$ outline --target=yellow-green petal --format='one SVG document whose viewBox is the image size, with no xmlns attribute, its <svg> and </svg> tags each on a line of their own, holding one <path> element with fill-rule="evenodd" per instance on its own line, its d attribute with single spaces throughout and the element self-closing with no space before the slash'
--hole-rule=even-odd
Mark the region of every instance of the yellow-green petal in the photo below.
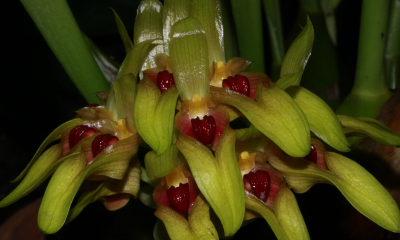
<svg viewBox="0 0 400 240">
<path fill-rule="evenodd" d="M 300 107 L 306 116 L 309 123 L 310 129 L 314 134 L 325 142 L 329 145 L 338 150 L 344 152 L 350 151 L 349 147 L 350 145 L 347 140 L 342 129 L 342 127 L 337 117 L 333 111 L 324 101 L 314 94 L 306 89 L 299 86 L 293 86 L 286 89 L 286 91 L 295 101 Z"/>
<path fill-rule="evenodd" d="M 126 29 L 124 24 L 117 14 L 114 10 L 115 9 L 110 9 L 113 11 L 117 27 L 122 40 L 125 48 L 126 53 L 127 55 L 132 48 L 133 48 L 133 44 Z"/>
<path fill-rule="evenodd" d="M 365 117 L 355 118 L 349 116 L 339 115 L 337 116 L 343 127 L 343 130 L 347 137 L 355 136 L 366 137 L 370 138 L 380 143 L 391 146 L 400 146 L 400 136 L 395 134 L 391 129 L 382 123 L 377 120 L 370 118 L 363 118 Z"/>
<path fill-rule="evenodd" d="M 224 43 L 223 34 L 224 34 L 223 29 L 222 16 L 221 5 L 219 0 L 196 0 L 191 3 L 190 9 L 189 16 L 197 18 L 201 23 L 205 32 L 207 38 L 208 50 L 209 61 L 210 67 L 213 61 L 225 61 Z"/>
<path fill-rule="evenodd" d="M 24 177 L 31 167 L 36 161 L 49 144 L 61 138 L 62 134 L 63 133 L 70 130 L 74 127 L 83 123 L 85 121 L 80 118 L 75 118 L 77 119 L 74 119 L 64 123 L 58 127 L 51 133 L 49 135 L 43 142 L 27 166 L 19 176 L 11 182 L 13 183 L 18 181 L 23 177 Z"/>
<path fill-rule="evenodd" d="M 147 175 L 150 180 L 154 180 L 165 176 L 171 172 L 174 168 L 178 166 L 180 162 L 178 153 L 178 149 L 176 145 L 172 144 L 164 153 L 160 155 L 157 155 L 157 153 L 153 151 L 148 152 L 145 157 L 145 166 L 147 170 Z"/>
<path fill-rule="evenodd" d="M 240 171 L 237 161 L 235 151 L 235 143 L 236 135 L 234 131 L 227 127 L 221 137 L 216 149 L 215 158 L 211 150 L 196 140 L 182 133 L 180 133 L 177 145 L 179 149 L 185 157 L 188 163 L 194 178 L 200 190 L 221 221 L 226 236 L 230 236 L 234 235 L 241 225 L 244 215 L 244 189 Z"/>
<path fill-rule="evenodd" d="M 235 92 L 221 88 L 211 87 L 211 92 L 214 97 L 221 102 L 235 107 L 262 133 L 273 141 L 284 151 L 291 156 L 300 157 L 306 156 L 310 150 L 310 134 L 309 125 L 306 117 L 295 101 L 283 90 L 276 86 L 266 87 L 259 81 L 256 93 L 256 101 Z"/>
<path fill-rule="evenodd" d="M 285 89 L 292 85 L 299 85 L 300 83 L 303 72 L 306 65 L 309 57 L 310 57 L 314 39 L 314 32 L 312 24 L 309 18 L 307 16 L 307 23 L 301 32 L 292 43 L 289 48 L 284 58 L 282 65 L 280 76 L 281 79 L 276 82 L 276 85 L 283 89 Z M 292 76 L 291 74 L 296 74 Z M 289 78 L 286 77 L 290 75 Z"/>
<path fill-rule="evenodd" d="M 208 58 L 208 49 L 206 35 L 200 22 L 195 18 L 189 17 L 175 23 L 171 29 L 170 38 L 171 36 L 170 48 L 171 66 L 173 71 L 175 83 L 182 100 L 187 99 L 191 100 L 194 94 L 198 94 L 203 97 L 209 92 L 210 86 L 210 64 Z"/>
</svg>

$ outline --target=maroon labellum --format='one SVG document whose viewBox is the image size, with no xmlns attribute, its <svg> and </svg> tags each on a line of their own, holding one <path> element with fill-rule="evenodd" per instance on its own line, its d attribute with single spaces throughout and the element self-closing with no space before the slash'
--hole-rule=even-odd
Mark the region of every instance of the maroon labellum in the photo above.
<svg viewBox="0 0 400 240">
<path fill-rule="evenodd" d="M 92 108 L 90 107 L 94 108 L 93 107 L 103 106 L 100 104 L 90 104 L 84 107 Z"/>
<path fill-rule="evenodd" d="M 244 175 L 243 180 L 245 189 L 253 194 L 262 201 L 266 202 L 270 189 L 271 183 L 270 174 L 266 171 L 259 170 L 255 172 L 249 172 L 248 174 Z"/>
<path fill-rule="evenodd" d="M 192 126 L 195 134 L 200 141 L 206 146 L 211 144 L 213 140 L 216 130 L 216 123 L 214 117 L 210 115 L 205 115 L 201 121 L 198 117 L 194 119 L 191 119 Z"/>
<path fill-rule="evenodd" d="M 86 125 L 78 125 L 71 130 L 69 136 L 69 142 L 70 148 L 71 148 L 76 145 L 79 141 L 85 137 L 90 136 L 98 132 L 98 130 L 94 128 L 92 128 Z"/>
<path fill-rule="evenodd" d="M 248 79 L 246 76 L 238 75 L 233 76 L 235 77 L 230 76 L 226 79 L 223 80 L 222 87 L 228 89 L 229 89 L 244 95 L 246 96 L 250 96 L 250 84 Z"/>
<path fill-rule="evenodd" d="M 311 149 L 309 154 L 305 157 L 304 158 L 316 164 L 317 164 L 317 158 L 318 156 L 316 148 L 312 145 L 311 144 Z"/>
<path fill-rule="evenodd" d="M 161 91 L 161 93 L 162 93 L 175 84 L 173 74 L 171 74 L 166 70 L 159 72 L 157 76 L 157 83 L 158 87 Z"/>
<path fill-rule="evenodd" d="M 180 183 L 178 187 L 171 186 L 170 188 L 166 190 L 167 195 L 169 199 L 172 204 L 181 214 L 185 214 L 188 213 L 189 205 L 189 185 L 188 183 L 184 184 Z"/>
<path fill-rule="evenodd" d="M 102 151 L 107 147 L 119 141 L 119 139 L 115 136 L 113 136 L 109 134 L 104 134 L 106 135 L 100 135 L 96 137 L 92 143 L 93 158 L 94 158 Z"/>
</svg>

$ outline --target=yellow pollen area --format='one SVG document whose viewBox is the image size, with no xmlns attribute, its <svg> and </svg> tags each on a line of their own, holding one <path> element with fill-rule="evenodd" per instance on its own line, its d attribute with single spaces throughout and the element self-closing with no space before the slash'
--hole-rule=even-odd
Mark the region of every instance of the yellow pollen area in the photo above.
<svg viewBox="0 0 400 240">
<path fill-rule="evenodd" d="M 133 135 L 134 133 L 128 130 L 127 125 L 126 119 L 120 119 L 117 121 L 118 133 L 116 134 L 120 141 L 121 140 L 127 138 Z"/>
<path fill-rule="evenodd" d="M 208 109 L 207 103 L 205 99 L 203 98 L 198 94 L 194 94 L 193 98 L 189 102 L 189 115 L 191 119 L 198 117 L 202 120 L 203 118 L 203 116 L 207 115 Z"/>
<path fill-rule="evenodd" d="M 184 184 L 188 182 L 187 181 L 185 176 L 183 172 L 182 166 L 181 165 L 177 167 L 170 173 L 165 177 L 168 188 L 172 187 L 170 186 L 179 187 L 180 182 Z"/>
<path fill-rule="evenodd" d="M 250 155 L 247 151 L 243 151 L 239 156 L 239 164 L 241 172 L 242 172 L 242 176 L 252 171 L 255 166 L 255 157 L 256 153 L 251 153 Z"/>
<path fill-rule="evenodd" d="M 225 73 L 225 65 L 223 61 L 213 62 L 214 72 L 213 76 L 211 76 L 210 84 L 216 87 L 222 87 L 222 81 L 227 77 Z"/>
</svg>

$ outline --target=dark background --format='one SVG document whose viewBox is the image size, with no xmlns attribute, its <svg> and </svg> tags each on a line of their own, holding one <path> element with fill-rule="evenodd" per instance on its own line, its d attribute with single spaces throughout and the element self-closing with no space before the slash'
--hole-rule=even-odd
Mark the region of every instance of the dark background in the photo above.
<svg viewBox="0 0 400 240">
<path fill-rule="evenodd" d="M 40 144 L 50 132 L 62 123 L 74 117 L 75 110 L 87 104 L 80 95 L 49 48 L 19 1 L 9 1 L 6 10 L 11 17 L 2 24 L 7 26 L 3 29 L 2 40 L 4 50 L 2 73 L 3 91 L 1 95 L 0 160 L 0 200 L 15 188 L 16 184 L 8 183 L 21 172 L 28 163 Z M 132 36 L 134 19 L 139 1 L 117 0 L 75 0 L 68 1 L 77 21 L 83 32 L 87 35 L 105 52 L 121 63 L 125 55 L 123 45 L 118 34 L 113 15 L 109 7 L 113 8 L 119 15 Z M 345 224 L 347 212 L 351 207 L 334 186 L 318 185 L 305 194 L 296 196 L 312 238 L 317 239 L 347 239 L 344 230 L 335 231 L 336 227 Z M 361 0 L 356 1 L 343 1 L 336 11 L 338 35 L 338 53 L 346 72 L 348 79 L 354 79 L 360 16 Z M 77 220 L 74 226 L 85 225 L 86 236 L 98 236 L 99 228 L 107 228 L 107 224 L 119 218 L 139 217 L 128 214 L 129 210 L 134 212 L 142 207 L 140 201 L 130 201 L 135 203 L 115 213 L 104 212 L 104 207 L 96 203 L 83 212 L 82 220 Z M 265 221 L 260 219 L 240 230 L 234 239 L 255 239 L 273 235 Z M 11 206 L 0 210 L 0 224 L 17 210 L 41 196 L 44 192 L 47 181 L 36 190 Z M 298 2 L 293 0 L 283 0 L 281 4 L 284 31 L 286 36 L 293 27 L 297 12 Z M 128 220 L 124 223 L 135 224 L 147 224 L 143 231 L 151 232 L 155 218 L 150 214 L 153 210 L 147 209 L 149 217 L 145 218 L 140 214 L 139 220 Z M 99 223 L 96 216 L 90 215 L 99 211 L 108 219 Z M 108 229 L 118 229 L 123 232 L 123 224 L 118 227 L 109 227 Z M 121 233 L 122 237 L 114 239 L 133 239 Z M 266 49 L 266 53 L 269 57 L 270 49 Z M 268 43 L 267 30 L 265 38 Z M 73 227 L 67 225 L 66 230 Z"/>
</svg>

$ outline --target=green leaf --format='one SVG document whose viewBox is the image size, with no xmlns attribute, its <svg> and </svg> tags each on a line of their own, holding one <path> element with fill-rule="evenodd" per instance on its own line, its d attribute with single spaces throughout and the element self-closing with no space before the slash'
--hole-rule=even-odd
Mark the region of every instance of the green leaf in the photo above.
<svg viewBox="0 0 400 240">
<path fill-rule="evenodd" d="M 164 52 L 169 55 L 170 34 L 171 28 L 176 22 L 185 18 L 188 17 L 189 13 L 190 1 L 188 0 L 165 0 L 164 2 L 164 6 L 162 14 L 163 30 Z"/>
<path fill-rule="evenodd" d="M 133 38 L 134 40 L 134 44 L 136 45 L 147 40 L 156 39 L 163 39 L 162 11 L 163 7 L 161 3 L 157 0 L 142 0 L 138 8 L 134 26 L 134 34 Z M 143 71 L 147 69 L 154 68 L 156 67 L 154 56 L 159 53 L 163 53 L 164 51 L 162 45 L 158 45 L 150 52 L 143 64 L 141 70 Z"/>
<path fill-rule="evenodd" d="M 195 180 L 200 190 L 221 221 L 224 228 L 225 236 L 230 236 L 234 235 L 241 225 L 244 215 L 244 189 L 240 171 L 237 161 L 234 147 L 235 146 L 236 133 L 227 126 L 216 148 L 215 157 L 208 148 L 194 139 L 182 133 L 180 133 L 177 145 L 179 149 L 185 157 L 189 165 Z"/>
<path fill-rule="evenodd" d="M 278 87 L 274 86 L 270 87 L 265 87 L 260 81 L 257 86 L 256 101 L 235 92 L 221 88 L 211 87 L 211 93 L 218 101 L 235 107 L 242 112 L 257 129 L 273 141 L 284 151 L 291 156 L 300 157 L 306 156 L 310 150 L 310 132 L 307 119 L 301 109 L 291 97 L 284 91 Z"/>
<path fill-rule="evenodd" d="M 94 93 L 104 91 L 109 89 L 109 85 L 101 72 L 94 59 L 75 20 L 66 0 L 54 2 L 53 0 L 22 0 L 21 2 L 37 26 L 45 40 L 73 82 L 80 92 L 89 103 L 101 103 Z"/>
<path fill-rule="evenodd" d="M 321 99 L 317 96 L 306 89 L 299 86 L 293 86 L 286 89 L 286 91 L 295 101 L 300 107 L 306 116 L 310 126 L 310 130 L 317 136 L 325 142 L 334 148 L 340 151 L 345 152 L 350 151 L 349 147 L 350 145 L 347 140 L 343 132 L 342 127 L 337 117 L 330 107 Z"/>
<path fill-rule="evenodd" d="M 399 208 L 394 200 L 387 190 L 366 170 L 355 162 L 343 156 L 332 152 L 328 152 L 326 160 L 329 170 L 338 176 L 338 180 L 333 182 L 335 186 L 339 189 L 349 202 L 361 213 L 382 227 L 393 232 L 400 233 L 400 212 Z"/>
<path fill-rule="evenodd" d="M 210 88 L 210 64 L 208 58 L 208 52 L 207 39 L 201 24 L 196 18 L 189 17 L 179 21 L 172 26 L 170 35 L 171 37 L 170 48 L 171 64 L 176 85 L 182 100 L 188 99 L 191 100 L 194 94 L 198 94 L 203 98 Z"/>
<path fill-rule="evenodd" d="M 55 141 L 61 138 L 63 132 L 68 132 L 74 127 L 78 125 L 80 125 L 84 122 L 81 118 L 77 118 L 75 119 L 74 119 L 64 123 L 58 127 L 51 133 L 49 135 L 43 142 L 27 166 L 19 176 L 10 183 L 12 183 L 16 182 L 22 179 L 39 157 L 47 146 L 54 141 Z"/>
<path fill-rule="evenodd" d="M 281 79 L 290 74 L 297 74 L 296 78 L 290 77 L 291 81 L 290 85 L 299 85 L 300 83 L 303 72 L 306 65 L 309 57 L 310 57 L 314 39 L 314 32 L 312 24 L 309 18 L 307 16 L 307 23 L 300 34 L 296 38 L 292 43 L 287 52 L 283 61 L 280 75 Z M 288 86 L 287 79 L 284 81 L 277 80 L 276 85 L 284 89 Z"/>
<path fill-rule="evenodd" d="M 112 7 L 111 10 L 113 11 L 119 34 L 120 34 L 122 40 L 125 48 L 126 53 L 127 55 L 132 48 L 133 48 L 133 44 L 126 29 L 124 24 Z"/>
<path fill-rule="evenodd" d="M 283 228 L 289 237 L 289 239 L 298 240 L 305 240 L 310 238 L 307 228 L 302 215 L 299 208 L 295 197 L 291 190 L 284 184 L 282 184 L 274 202 L 274 211 L 277 217 Z"/>
<path fill-rule="evenodd" d="M 171 144 L 173 135 L 175 109 L 178 93 L 174 85 L 162 94 L 156 85 L 149 79 L 146 76 L 138 85 L 138 90 L 134 110 L 134 121 L 138 132 L 145 142 L 159 155 L 165 152 Z"/>
<path fill-rule="evenodd" d="M 178 150 L 177 146 L 173 144 L 164 153 L 160 155 L 157 155 L 157 153 L 153 151 L 148 152 L 145 157 L 145 164 L 147 171 L 147 175 L 151 181 L 165 176 L 170 173 L 173 169 L 179 165 L 180 161 L 179 157 L 178 156 Z"/>
<path fill-rule="evenodd" d="M 246 208 L 256 212 L 260 214 L 267 222 L 273 231 L 278 240 L 283 240 L 290 239 L 285 231 L 285 230 L 278 219 L 273 210 L 268 207 L 268 206 L 255 196 L 251 194 L 246 192 L 245 199 Z"/>
<path fill-rule="evenodd" d="M 224 33 L 223 29 L 221 5 L 219 0 L 204 0 L 200 1 L 193 1 L 190 8 L 189 16 L 197 18 L 201 23 L 205 32 L 207 38 L 208 52 L 209 63 L 210 67 L 213 62 L 221 61 L 225 62 L 224 43 L 223 35 Z"/>
<path fill-rule="evenodd" d="M 343 127 L 343 130 L 347 137 L 354 136 L 367 137 L 372 139 L 380 143 L 391 146 L 400 146 L 400 136 L 395 134 L 392 130 L 382 123 L 374 119 L 370 118 L 355 118 L 347 116 L 341 115 L 337 116 Z"/>
<path fill-rule="evenodd" d="M 140 176 L 141 172 L 140 167 L 138 160 L 131 162 L 129 167 L 123 179 L 121 180 L 111 179 L 107 179 L 102 182 L 95 190 L 89 191 L 82 193 L 78 200 L 76 204 L 70 211 L 67 218 L 66 223 L 68 223 L 78 216 L 81 212 L 87 205 L 96 201 L 105 196 L 109 196 L 121 193 L 128 193 L 136 198 L 138 194 L 140 186 Z"/>
<path fill-rule="evenodd" d="M 152 49 L 158 45 L 158 40 L 151 39 L 140 43 L 134 46 L 132 50 L 128 53 L 123 62 L 121 65 L 119 72 L 116 78 L 117 79 L 127 74 L 132 73 L 137 80 L 137 78 L 138 74 L 146 58 Z"/>
<path fill-rule="evenodd" d="M 88 178 L 97 176 L 108 177 L 115 179 L 123 179 L 129 165 L 130 161 L 136 153 L 140 139 L 137 134 L 119 141 L 108 147 L 98 154 L 94 160 L 87 166 L 84 151 L 80 154 L 70 158 L 62 163 L 56 170 L 47 187 L 39 210 L 38 219 L 39 228 L 46 234 L 51 234 L 57 232 L 62 226 L 66 219 L 73 199 L 84 180 Z M 91 142 L 82 146 L 83 149 L 91 148 Z"/>
</svg>

